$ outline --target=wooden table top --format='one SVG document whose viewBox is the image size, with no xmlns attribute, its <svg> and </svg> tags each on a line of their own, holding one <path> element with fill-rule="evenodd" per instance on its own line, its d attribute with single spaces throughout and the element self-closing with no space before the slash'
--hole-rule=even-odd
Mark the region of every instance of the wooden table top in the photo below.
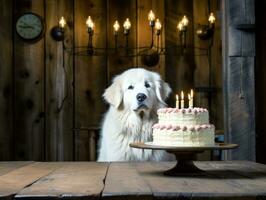
<svg viewBox="0 0 266 200">
<path fill-rule="evenodd" d="M 85 162 L 0 162 L 0 199 L 56 199 L 54 198 L 85 199 L 105 198 L 114 199 L 175 199 L 179 198 L 184 199 L 208 199 L 212 198 L 223 199 L 245 199 L 266 198 L 266 165 L 256 163 L 247 161 L 212 161 L 204 162 L 194 162 L 197 166 L 206 171 L 204 175 L 196 177 L 168 177 L 163 175 L 163 171 L 174 166 L 175 162 L 143 162 L 107 163 Z"/>
</svg>

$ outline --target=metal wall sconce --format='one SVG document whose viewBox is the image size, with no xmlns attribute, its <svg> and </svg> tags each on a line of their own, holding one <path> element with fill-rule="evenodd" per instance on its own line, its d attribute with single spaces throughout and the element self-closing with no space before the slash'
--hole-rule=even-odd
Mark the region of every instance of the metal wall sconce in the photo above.
<svg viewBox="0 0 266 200">
<path fill-rule="evenodd" d="M 162 30 L 162 25 L 159 19 L 155 17 L 155 15 L 151 9 L 148 15 L 149 25 L 151 29 L 151 42 L 150 46 L 142 47 L 137 47 L 129 48 L 129 38 L 131 26 L 130 18 L 126 18 L 123 24 L 123 34 L 125 38 L 125 46 L 119 46 L 119 50 L 125 50 L 126 56 L 137 57 L 139 55 L 143 64 L 150 67 L 154 66 L 158 63 L 160 59 L 160 55 L 165 54 L 166 48 L 170 48 L 160 46 L 160 42 Z M 101 48 L 93 46 L 93 38 L 95 26 L 91 16 L 88 16 L 86 21 L 88 36 L 88 42 L 87 46 L 75 47 L 71 47 L 67 49 L 64 45 L 64 50 L 68 50 L 70 52 L 74 55 L 78 55 L 101 56 L 117 53 L 118 49 L 118 41 L 120 26 L 119 22 L 116 20 L 113 25 L 114 35 L 114 40 L 115 42 L 114 47 L 108 48 Z M 178 23 L 177 28 L 179 35 L 179 43 L 175 46 L 181 49 L 181 54 L 183 54 L 185 48 L 194 48 L 192 47 L 187 47 L 187 34 L 189 21 L 185 14 Z M 208 39 L 213 36 L 215 18 L 212 12 L 208 18 L 209 24 L 207 25 L 199 25 L 196 33 L 200 39 L 204 40 Z M 65 38 L 65 30 L 66 22 L 64 18 L 65 17 L 61 17 L 58 26 L 52 27 L 51 34 L 54 40 L 59 41 L 63 41 Z"/>
<path fill-rule="evenodd" d="M 151 66 L 155 66 L 159 61 L 159 56 L 160 52 L 159 45 L 160 38 L 162 25 L 161 24 L 160 20 L 157 18 L 155 22 L 155 16 L 152 10 L 151 9 L 148 15 L 149 25 L 151 28 L 151 43 L 150 48 L 144 49 L 141 53 L 141 60 L 144 65 L 151 67 Z M 154 28 L 155 30 L 155 34 L 157 39 L 157 43 L 155 47 L 154 43 Z"/>
<path fill-rule="evenodd" d="M 214 13 L 210 13 L 208 21 L 210 22 L 208 23 L 210 24 L 206 25 L 199 24 L 197 29 L 196 32 L 197 35 L 200 39 L 205 40 L 209 39 L 213 36 L 214 30 L 215 24 L 214 26 L 215 18 L 213 14 Z"/>
<path fill-rule="evenodd" d="M 54 40 L 59 41 L 63 41 L 65 37 L 65 28 L 66 22 L 64 18 L 65 17 L 61 17 L 59 21 L 58 26 L 53 27 L 51 31 L 51 36 L 52 36 Z"/>
<path fill-rule="evenodd" d="M 179 37 L 181 48 L 181 52 L 183 55 L 184 48 L 186 48 L 186 39 L 187 29 L 189 21 L 187 17 L 184 15 L 181 21 L 178 23 L 177 28 L 179 32 Z"/>
</svg>

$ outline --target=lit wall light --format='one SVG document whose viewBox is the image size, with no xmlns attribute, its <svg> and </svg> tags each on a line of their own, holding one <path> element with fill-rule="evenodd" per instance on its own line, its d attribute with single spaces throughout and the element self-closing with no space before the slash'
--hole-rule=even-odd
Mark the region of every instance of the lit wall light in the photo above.
<svg viewBox="0 0 266 200">
<path fill-rule="evenodd" d="M 160 35 L 162 26 L 160 21 L 157 17 L 155 24 L 156 35 Z"/>
<path fill-rule="evenodd" d="M 126 18 L 125 22 L 123 23 L 124 33 L 126 35 L 128 35 L 131 27 L 131 21 L 130 23 L 129 18 Z"/>
<path fill-rule="evenodd" d="M 51 35 L 53 39 L 57 41 L 61 41 L 64 40 L 65 36 L 65 31 L 66 21 L 63 16 L 62 16 L 59 21 L 57 26 L 53 27 L 51 31 Z"/>
<path fill-rule="evenodd" d="M 89 34 L 93 34 L 94 30 L 94 24 L 90 16 L 89 15 L 86 21 L 86 24 L 88 28 L 88 32 Z"/>
<path fill-rule="evenodd" d="M 208 25 L 204 24 L 199 24 L 197 28 L 196 33 L 200 39 L 205 40 L 209 39 L 213 36 L 215 24 L 215 19 L 216 21 L 214 14 L 212 13 L 210 13 L 208 20 L 209 24 Z"/>
<path fill-rule="evenodd" d="M 151 9 L 148 15 L 149 25 L 152 27 L 154 27 L 155 23 L 155 15 Z"/>
</svg>

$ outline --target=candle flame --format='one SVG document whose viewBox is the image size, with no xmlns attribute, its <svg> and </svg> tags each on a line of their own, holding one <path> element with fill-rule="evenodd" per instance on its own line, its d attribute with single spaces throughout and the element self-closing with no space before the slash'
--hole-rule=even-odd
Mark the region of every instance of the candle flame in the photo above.
<svg viewBox="0 0 266 200">
<path fill-rule="evenodd" d="M 184 24 L 182 25 L 186 27 L 188 25 L 189 21 L 187 17 L 185 16 L 187 15 L 184 15 L 181 21 L 182 24 Z"/>
<path fill-rule="evenodd" d="M 208 21 L 212 24 L 214 23 L 216 19 L 215 18 L 213 13 L 210 13 Z"/>
<path fill-rule="evenodd" d="M 155 23 L 155 29 L 157 30 L 161 30 L 162 25 L 161 24 L 159 19 L 157 17 L 157 19 Z"/>
<path fill-rule="evenodd" d="M 182 90 L 181 93 L 181 100 L 184 100 L 184 94 Z"/>
<path fill-rule="evenodd" d="M 116 20 L 113 26 L 115 32 L 118 32 L 120 28 L 120 26 L 117 20 Z"/>
<path fill-rule="evenodd" d="M 89 29 L 90 27 L 93 31 L 94 27 L 94 24 L 90 16 L 89 15 L 86 21 L 86 23 Z"/>
<path fill-rule="evenodd" d="M 190 94 L 191 98 L 193 98 L 194 93 L 192 88 Z"/>
<path fill-rule="evenodd" d="M 131 24 L 129 20 L 129 18 L 127 18 L 124 23 L 123 25 L 124 29 L 129 30 L 131 28 Z"/>
<path fill-rule="evenodd" d="M 177 93 L 176 95 L 176 101 L 180 100 L 179 99 L 179 97 Z"/>
<path fill-rule="evenodd" d="M 59 26 L 60 28 L 64 28 L 66 24 L 66 22 L 63 16 L 62 16 L 59 21 Z"/>
<path fill-rule="evenodd" d="M 182 22 L 179 22 L 177 26 L 177 29 L 180 31 L 182 31 L 184 27 Z"/>
<path fill-rule="evenodd" d="M 151 9 L 148 15 L 148 20 L 150 21 L 154 21 L 155 20 L 155 16 L 152 10 Z"/>
</svg>

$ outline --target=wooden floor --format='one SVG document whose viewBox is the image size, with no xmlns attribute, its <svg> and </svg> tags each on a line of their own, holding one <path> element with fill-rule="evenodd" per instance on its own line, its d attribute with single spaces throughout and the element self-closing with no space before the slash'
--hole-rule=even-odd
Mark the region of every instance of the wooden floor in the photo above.
<svg viewBox="0 0 266 200">
<path fill-rule="evenodd" d="M 258 164 L 253 162 L 241 161 L 211 161 L 209 162 L 195 162 L 198 167 L 206 171 L 205 175 L 194 177 L 165 177 L 162 172 L 172 167 L 176 163 L 170 162 L 161 162 L 107 163 L 85 162 L 0 162 L 0 199 L 56 199 L 60 198 L 77 199 L 93 199 L 97 198 L 120 199 L 211 199 L 266 199 L 266 165 Z"/>
</svg>

